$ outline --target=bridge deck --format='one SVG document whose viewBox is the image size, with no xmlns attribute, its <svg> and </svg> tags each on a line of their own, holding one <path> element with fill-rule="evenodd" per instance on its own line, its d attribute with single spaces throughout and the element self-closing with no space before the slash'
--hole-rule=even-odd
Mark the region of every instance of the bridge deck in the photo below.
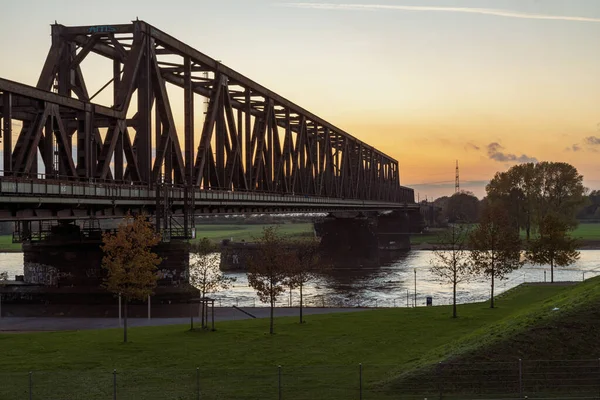
<svg viewBox="0 0 600 400">
<path fill-rule="evenodd" d="M 177 186 L 165 185 L 152 189 L 143 186 L 60 181 L 12 179 L 5 177 L 0 180 L 0 220 L 24 220 L 85 218 L 90 216 L 111 218 L 123 215 L 129 209 L 144 209 L 152 213 L 156 209 L 158 196 L 167 197 L 172 214 L 181 214 L 185 205 L 186 188 Z M 408 210 L 417 209 L 418 205 L 411 203 L 386 202 L 355 199 L 341 199 L 303 195 L 232 191 L 203 190 L 195 189 L 193 197 L 194 214 L 266 212 L 297 212 L 378 211 L 404 209 Z"/>
</svg>

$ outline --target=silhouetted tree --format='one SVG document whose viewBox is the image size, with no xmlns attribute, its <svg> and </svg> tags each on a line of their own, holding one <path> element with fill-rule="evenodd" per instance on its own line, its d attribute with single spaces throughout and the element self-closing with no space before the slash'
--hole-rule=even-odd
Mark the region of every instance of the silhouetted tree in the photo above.
<svg viewBox="0 0 600 400">
<path fill-rule="evenodd" d="M 491 278 L 490 307 L 494 309 L 494 297 L 495 279 L 505 279 L 507 274 L 521 267 L 523 264 L 520 258 L 521 243 L 518 232 L 511 225 L 508 213 L 504 208 L 492 206 L 484 210 L 480 224 L 469 234 L 469 241 L 471 249 L 470 256 L 474 273 Z"/>
<path fill-rule="evenodd" d="M 200 298 L 205 298 L 207 294 L 213 293 L 220 290 L 229 289 L 236 279 L 222 274 L 220 270 L 220 255 L 215 245 L 208 238 L 204 238 L 192 245 L 191 252 L 192 250 L 189 271 L 190 284 L 198 289 L 200 293 Z M 206 308 L 206 303 L 201 303 L 201 327 L 206 329 L 208 321 L 208 316 Z"/>
<path fill-rule="evenodd" d="M 303 323 L 303 288 L 305 284 L 313 280 L 317 276 L 318 272 L 322 272 L 323 267 L 320 263 L 321 259 L 319 252 L 319 242 L 315 239 L 310 240 L 298 240 L 293 244 L 296 254 L 296 258 L 288 270 L 290 289 L 295 288 L 299 288 L 300 300 L 299 309 L 300 323 Z"/>
<path fill-rule="evenodd" d="M 471 192 L 462 191 L 451 196 L 448 200 L 446 214 L 447 212 L 448 221 L 452 223 L 458 222 L 471 223 L 477 222 L 479 218 L 479 200 Z"/>
<path fill-rule="evenodd" d="M 526 254 L 527 259 L 532 263 L 541 265 L 550 264 L 551 268 L 551 282 L 554 282 L 554 266 L 564 267 L 575 263 L 579 258 L 580 253 L 577 250 L 577 240 L 570 237 L 567 224 L 555 215 L 551 214 L 544 217 L 541 222 L 538 237 L 530 242 Z"/>
<path fill-rule="evenodd" d="M 577 226 L 575 216 L 585 202 L 585 194 L 586 190 L 583 184 L 583 178 L 571 164 L 557 162 L 541 162 L 516 165 L 505 172 L 497 173 L 487 186 L 486 190 L 490 204 L 502 207 L 508 211 L 511 222 L 515 229 L 525 229 L 528 241 L 534 229 L 538 228 L 543 218 L 550 213 L 554 213 L 570 227 Z"/>
<path fill-rule="evenodd" d="M 292 250 L 290 250 L 288 242 L 279 235 L 275 226 L 264 227 L 262 236 L 257 239 L 257 249 L 254 253 L 248 260 L 248 281 L 250 286 L 255 289 L 260 300 L 264 303 L 270 303 L 270 334 L 274 334 L 274 310 L 275 304 L 279 296 L 285 292 L 285 288 L 289 285 L 289 268 L 294 266 L 296 256 Z"/>
<path fill-rule="evenodd" d="M 152 294 L 158 280 L 157 267 L 162 260 L 150 249 L 160 242 L 160 237 L 154 230 L 152 226 L 145 216 L 139 215 L 134 218 L 127 214 L 115 233 L 107 233 L 103 235 L 103 244 L 102 248 L 104 255 L 102 262 L 102 267 L 107 269 L 108 273 L 103 285 L 107 290 L 115 294 L 120 294 L 124 300 L 124 342 L 127 342 L 127 319 L 128 303 L 132 300 L 144 300 Z"/>
<path fill-rule="evenodd" d="M 469 280 L 472 276 L 469 253 L 467 247 L 469 230 L 463 225 L 457 225 L 455 224 L 441 234 L 438 240 L 439 244 L 433 252 L 432 266 L 430 271 L 439 278 L 442 282 L 451 284 L 453 288 L 453 318 L 457 318 L 457 311 L 456 296 L 458 284 Z"/>
</svg>

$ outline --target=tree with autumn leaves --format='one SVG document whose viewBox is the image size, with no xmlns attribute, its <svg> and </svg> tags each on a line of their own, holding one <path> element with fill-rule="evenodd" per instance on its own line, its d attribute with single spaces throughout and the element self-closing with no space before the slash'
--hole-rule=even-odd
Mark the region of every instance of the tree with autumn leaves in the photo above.
<svg viewBox="0 0 600 400">
<path fill-rule="evenodd" d="M 120 294 L 124 301 L 124 342 L 127 342 L 127 314 L 129 302 L 133 300 L 144 300 L 152 294 L 158 280 L 157 267 L 162 260 L 151 249 L 160 242 L 160 237 L 155 231 L 152 225 L 145 215 L 138 215 L 134 217 L 127 214 L 115 233 L 104 233 L 103 238 L 103 244 L 102 248 L 104 255 L 101 266 L 108 271 L 104 282 L 103 287 L 116 295 Z"/>
</svg>

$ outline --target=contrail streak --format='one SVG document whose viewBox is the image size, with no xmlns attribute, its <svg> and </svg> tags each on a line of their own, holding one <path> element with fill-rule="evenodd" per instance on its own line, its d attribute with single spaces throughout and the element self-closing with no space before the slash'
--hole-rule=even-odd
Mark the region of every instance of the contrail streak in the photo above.
<svg viewBox="0 0 600 400">
<path fill-rule="evenodd" d="M 289 3 L 276 3 L 279 5 L 286 7 L 328 10 L 360 10 L 365 11 L 388 10 L 410 11 L 417 12 L 448 12 L 478 14 L 488 15 L 512 18 L 528 19 L 547 20 L 574 21 L 581 22 L 600 22 L 600 18 L 573 16 L 538 14 L 525 13 L 507 10 L 482 8 L 452 7 L 430 6 L 383 5 L 375 4 L 346 4 L 324 3 L 312 3 L 293 2 Z"/>
</svg>

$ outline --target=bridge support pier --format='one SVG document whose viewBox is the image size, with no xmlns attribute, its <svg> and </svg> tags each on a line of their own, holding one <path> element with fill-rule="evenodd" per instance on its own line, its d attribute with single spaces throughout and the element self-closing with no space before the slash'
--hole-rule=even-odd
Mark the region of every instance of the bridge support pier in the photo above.
<svg viewBox="0 0 600 400">
<path fill-rule="evenodd" d="M 388 252 L 400 252 L 410 250 L 410 234 L 419 231 L 419 222 L 418 213 L 401 211 L 395 212 L 380 213 L 330 214 L 321 221 L 315 223 L 315 231 L 320 238 L 323 251 L 339 264 L 343 263 L 367 265 L 378 265 L 381 258 L 385 259 Z"/>
<path fill-rule="evenodd" d="M 102 229 L 81 229 L 78 225 L 59 223 L 40 233 L 36 232 L 23 244 L 24 262 L 24 285 L 12 287 L 12 293 L 10 297 L 15 303 L 26 302 L 53 304 L 114 304 L 114 296 L 100 287 L 107 273 L 102 267 Z M 154 250 L 163 260 L 158 268 L 159 280 L 152 303 L 188 301 L 190 287 L 188 276 L 190 244 L 186 241 L 178 240 L 158 244 Z"/>
</svg>

